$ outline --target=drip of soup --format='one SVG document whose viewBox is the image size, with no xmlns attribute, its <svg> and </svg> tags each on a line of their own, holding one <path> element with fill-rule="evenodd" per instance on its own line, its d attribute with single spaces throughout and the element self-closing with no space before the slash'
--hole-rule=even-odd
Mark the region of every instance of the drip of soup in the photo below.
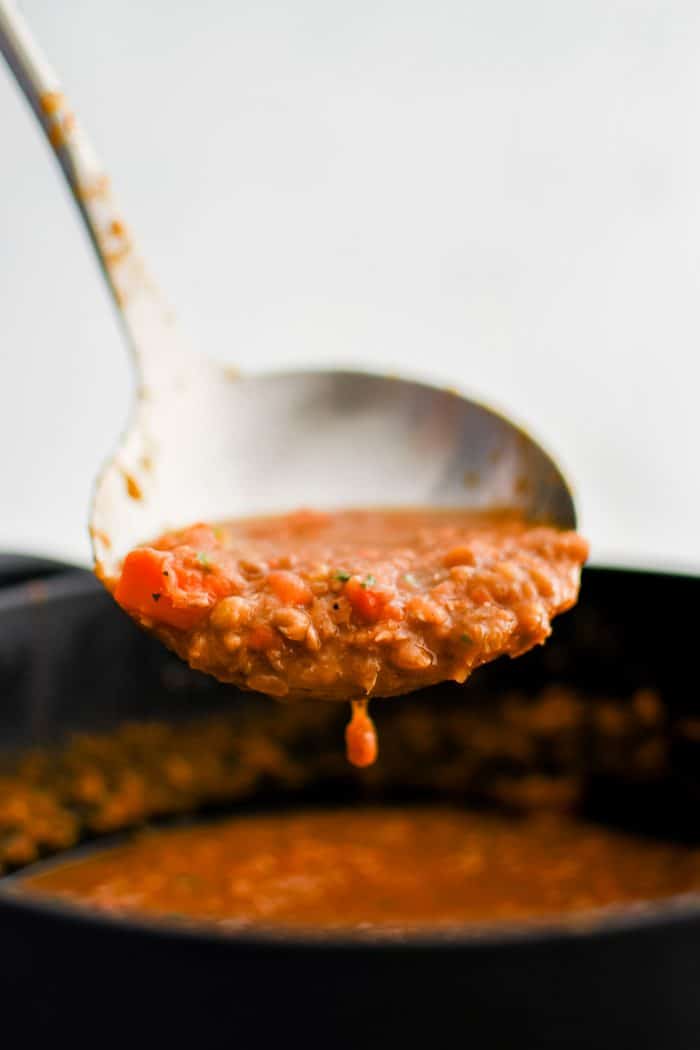
<svg viewBox="0 0 700 1050">
<path fill-rule="evenodd" d="M 502 655 L 517 656 L 549 637 L 552 618 L 575 604 L 588 544 L 575 533 L 528 523 L 512 511 L 481 513 L 457 510 L 346 510 L 329 513 L 299 511 L 288 515 L 226 522 L 216 526 L 200 524 L 166 535 L 127 554 L 118 579 L 109 582 L 118 603 L 194 667 L 243 688 L 290 700 L 307 697 L 355 702 L 346 738 L 349 759 L 359 765 L 371 764 L 378 750 L 366 700 L 402 694 L 446 680 L 463 682 L 475 668 Z"/>
<path fill-rule="evenodd" d="M 228 929 L 279 927 L 323 931 L 371 931 L 396 934 L 454 928 L 460 924 L 517 921 L 585 912 L 602 907 L 648 901 L 700 889 L 700 849 L 623 834 L 564 814 L 532 814 L 518 818 L 446 806 L 363 807 L 235 817 L 208 825 L 142 832 L 124 846 L 106 849 L 78 862 L 60 864 L 21 883 L 29 893 L 59 896 L 109 913 L 183 918 L 213 922 Z"/>
</svg>

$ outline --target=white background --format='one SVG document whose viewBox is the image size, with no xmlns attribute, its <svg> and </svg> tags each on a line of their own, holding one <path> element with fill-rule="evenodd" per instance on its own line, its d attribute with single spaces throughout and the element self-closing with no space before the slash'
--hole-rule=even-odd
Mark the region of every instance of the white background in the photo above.
<svg viewBox="0 0 700 1050">
<path fill-rule="evenodd" d="M 25 0 L 22 5 L 114 178 L 127 217 L 197 348 L 248 368 L 342 363 L 400 370 L 463 386 L 523 421 L 554 451 L 577 487 L 582 527 L 592 540 L 596 561 L 700 566 L 700 434 L 698 345 L 700 333 L 700 6 L 696 0 L 215 0 L 185 3 L 174 0 Z M 0 68 L 0 549 L 43 551 L 87 561 L 86 520 L 90 481 L 125 420 L 131 387 L 128 365 L 108 298 L 56 168 L 5 70 Z"/>
</svg>

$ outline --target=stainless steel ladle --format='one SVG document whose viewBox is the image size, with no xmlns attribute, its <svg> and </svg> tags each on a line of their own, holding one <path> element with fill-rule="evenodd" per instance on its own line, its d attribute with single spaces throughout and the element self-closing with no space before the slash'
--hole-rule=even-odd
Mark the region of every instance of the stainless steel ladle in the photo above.
<svg viewBox="0 0 700 1050">
<path fill-rule="evenodd" d="M 527 515 L 566 527 L 576 526 L 572 495 L 556 464 L 530 437 L 510 421 L 458 393 L 401 378 L 347 371 L 306 371 L 244 376 L 184 347 L 171 312 L 144 269 L 130 233 L 113 202 L 109 180 L 60 89 L 58 82 L 12 0 L 0 0 L 0 45 L 59 162 L 88 231 L 124 326 L 137 376 L 137 398 L 130 425 L 96 482 L 90 526 L 96 570 L 106 580 L 113 578 L 126 551 L 171 527 L 240 515 L 287 510 L 301 505 L 328 508 L 356 506 L 520 507 Z"/>
</svg>

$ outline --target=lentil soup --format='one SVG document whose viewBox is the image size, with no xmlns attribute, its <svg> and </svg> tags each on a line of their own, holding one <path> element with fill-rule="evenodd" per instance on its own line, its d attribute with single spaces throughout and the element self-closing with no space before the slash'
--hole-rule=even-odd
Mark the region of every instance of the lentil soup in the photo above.
<svg viewBox="0 0 700 1050">
<path fill-rule="evenodd" d="M 369 765 L 377 755 L 376 737 L 366 707 L 368 698 L 401 695 L 448 679 L 463 683 L 475 668 L 502 655 L 517 656 L 549 637 L 552 618 L 575 604 L 588 544 L 575 533 L 526 522 L 514 512 L 477 513 L 458 510 L 344 511 L 329 513 L 299 511 L 288 515 L 226 522 L 216 526 L 197 524 L 129 552 L 117 580 L 107 581 L 119 605 L 191 665 L 225 682 L 287 700 L 309 697 L 353 701 L 353 715 L 346 734 L 348 756 L 356 765 Z"/>
<path fill-rule="evenodd" d="M 598 826 L 566 813 L 533 813 L 519 818 L 438 804 L 397 808 L 361 806 L 353 808 L 234 817 L 210 825 L 142 832 L 129 843 L 21 880 L 28 892 L 60 896 L 114 914 L 140 914 L 210 921 L 230 930 L 267 927 L 401 934 L 457 927 L 460 923 L 516 921 L 587 912 L 600 907 L 643 902 L 700 889 L 700 849 L 647 839 Z"/>
</svg>

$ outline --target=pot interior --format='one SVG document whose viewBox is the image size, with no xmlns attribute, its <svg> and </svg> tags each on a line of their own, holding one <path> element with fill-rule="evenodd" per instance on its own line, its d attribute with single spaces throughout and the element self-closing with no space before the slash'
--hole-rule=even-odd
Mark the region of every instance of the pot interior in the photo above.
<svg viewBox="0 0 700 1050">
<path fill-rule="evenodd" d="M 285 704 L 240 693 L 191 670 L 134 627 L 87 573 L 71 573 L 10 588 L 0 595 L 0 677 L 4 699 L 0 707 L 1 771 L 4 804 L 0 808 L 0 867 L 7 875 L 38 861 L 149 823 L 216 813 L 314 803 L 442 801 L 521 812 L 544 810 L 574 811 L 587 818 L 641 834 L 695 843 L 699 837 L 695 815 L 699 792 L 700 706 L 694 696 L 691 664 L 693 649 L 692 604 L 700 592 L 700 582 L 692 578 L 589 568 L 585 573 L 580 605 L 558 621 L 548 645 L 515 661 L 501 660 L 478 671 L 465 687 L 447 685 L 408 697 L 372 703 L 381 746 L 380 762 L 361 772 L 347 765 L 342 744 L 347 706 L 328 703 Z"/>
</svg>

